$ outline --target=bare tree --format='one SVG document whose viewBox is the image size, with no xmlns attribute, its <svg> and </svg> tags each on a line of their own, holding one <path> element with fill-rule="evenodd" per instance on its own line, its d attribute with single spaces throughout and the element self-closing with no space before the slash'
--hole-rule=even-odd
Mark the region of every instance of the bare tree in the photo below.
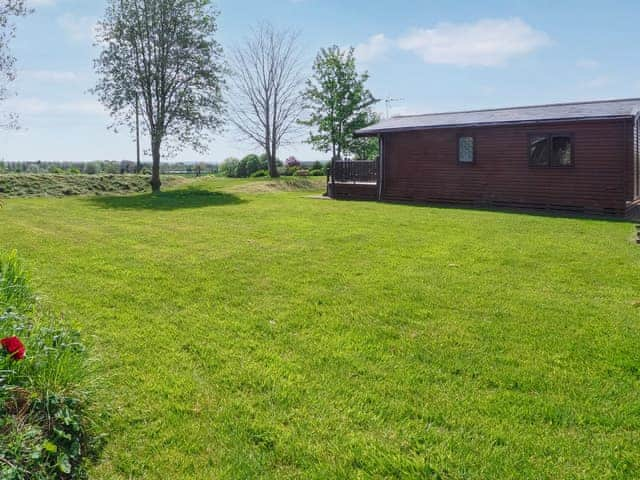
<svg viewBox="0 0 640 480">
<path fill-rule="evenodd" d="M 25 0 L 0 0 L 0 102 L 6 100 L 10 94 L 9 85 L 15 78 L 15 59 L 8 48 L 9 42 L 15 37 L 15 25 L 12 21 L 12 17 L 15 17 L 27 15 L 31 10 L 27 8 Z M 0 128 L 17 128 L 16 115 L 0 111 Z"/>
<path fill-rule="evenodd" d="M 160 167 L 161 148 L 182 149 L 186 144 L 198 151 L 206 151 L 208 137 L 221 127 L 224 110 L 222 92 L 225 69 L 222 58 L 222 50 L 215 38 L 217 11 L 212 8 L 210 0 L 109 0 L 105 16 L 99 25 L 98 39 L 103 51 L 94 64 L 100 80 L 94 91 L 113 116 L 115 124 L 123 124 L 135 129 L 135 99 L 140 98 L 145 128 L 150 137 L 153 162 L 151 184 L 154 192 L 161 190 Z"/>
<path fill-rule="evenodd" d="M 260 24 L 232 53 L 231 59 L 232 77 L 232 86 L 230 98 L 231 112 L 231 120 L 244 139 L 253 142 L 263 149 L 267 157 L 270 176 L 278 177 L 277 162 L 277 152 L 280 146 L 290 141 L 298 128 L 297 121 L 303 110 L 301 90 L 304 83 L 301 62 L 301 53 L 298 47 L 298 34 L 290 31 L 279 31 L 269 24 Z"/>
</svg>

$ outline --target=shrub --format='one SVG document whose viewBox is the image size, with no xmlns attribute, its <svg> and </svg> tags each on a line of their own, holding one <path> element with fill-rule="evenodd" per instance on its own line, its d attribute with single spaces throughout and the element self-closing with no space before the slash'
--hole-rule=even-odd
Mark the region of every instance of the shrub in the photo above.
<svg viewBox="0 0 640 480">
<path fill-rule="evenodd" d="M 296 173 L 300 168 L 301 167 L 295 166 L 291 167 L 286 167 L 283 172 L 282 175 L 285 176 L 294 176 Z"/>
<path fill-rule="evenodd" d="M 87 384 L 87 356 L 77 333 L 59 325 L 59 320 L 40 308 L 31 293 L 12 307 L 0 309 L 0 338 L 17 336 L 26 347 L 26 357 L 20 361 L 0 349 L 0 459 L 0 479 L 87 479 L 87 465 L 97 457 L 102 445 L 102 437 L 96 433 L 96 423 L 92 420 L 88 391 L 81 386 Z M 3 277 L 3 283 L 24 291 L 28 286 L 27 277 L 15 254 L 1 255 L 2 272 L 13 271 L 19 273 Z M 15 297 L 11 297 L 8 303 L 16 303 Z"/>
<path fill-rule="evenodd" d="M 262 164 L 260 159 L 256 154 L 251 154 L 244 157 L 241 161 L 243 165 L 246 172 L 247 176 L 252 176 L 252 174 L 260 170 L 264 170 L 264 169 L 268 168 L 266 164 Z"/>
<path fill-rule="evenodd" d="M 292 168 L 297 167 L 298 169 L 301 165 L 301 164 L 294 156 L 290 156 L 285 162 L 285 166 L 288 168 Z"/>
<path fill-rule="evenodd" d="M 309 176 L 309 171 L 305 169 L 298 169 L 294 172 L 294 176 L 302 177 L 306 177 Z"/>
<path fill-rule="evenodd" d="M 324 170 L 322 169 L 313 169 L 309 171 L 309 176 L 324 176 L 326 175 Z"/>
<path fill-rule="evenodd" d="M 248 177 L 248 173 L 246 163 L 239 161 L 236 167 L 235 174 L 234 176 L 237 178 L 246 178 Z"/>
<path fill-rule="evenodd" d="M 240 162 L 238 159 L 231 157 L 224 160 L 220 167 L 220 173 L 225 176 L 233 178 L 237 177 L 238 170 L 238 166 Z"/>
<path fill-rule="evenodd" d="M 254 172 L 249 176 L 252 178 L 267 177 L 269 174 L 267 170 L 259 170 Z"/>
</svg>

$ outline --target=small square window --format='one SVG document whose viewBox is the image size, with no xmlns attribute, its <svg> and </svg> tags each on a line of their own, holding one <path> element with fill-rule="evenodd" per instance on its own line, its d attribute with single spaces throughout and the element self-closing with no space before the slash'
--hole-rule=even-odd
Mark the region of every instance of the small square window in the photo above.
<svg viewBox="0 0 640 480">
<path fill-rule="evenodd" d="M 469 136 L 464 136 L 458 138 L 458 161 L 461 163 L 474 163 L 474 138 Z"/>
</svg>

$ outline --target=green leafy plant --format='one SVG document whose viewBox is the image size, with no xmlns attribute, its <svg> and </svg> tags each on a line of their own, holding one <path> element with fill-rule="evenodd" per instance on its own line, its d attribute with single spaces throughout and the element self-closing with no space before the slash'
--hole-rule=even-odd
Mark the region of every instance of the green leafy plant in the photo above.
<svg viewBox="0 0 640 480">
<path fill-rule="evenodd" d="M 25 311 L 33 305 L 34 299 L 34 295 L 29 285 L 29 278 L 26 271 L 18 259 L 16 250 L 6 253 L 0 252 L 0 309 L 11 307 L 19 311 Z"/>
<path fill-rule="evenodd" d="M 0 480 L 51 479 L 87 479 L 87 466 L 100 452 L 103 442 L 92 412 L 88 357 L 77 332 L 68 328 L 50 312 L 43 310 L 29 289 L 27 276 L 15 252 L 0 255 L 3 291 L 12 293 L 3 296 L 4 308 L 0 310 L 0 332 L 3 348 L 0 352 Z M 5 346 L 18 338 L 25 355 L 14 356 Z"/>
</svg>

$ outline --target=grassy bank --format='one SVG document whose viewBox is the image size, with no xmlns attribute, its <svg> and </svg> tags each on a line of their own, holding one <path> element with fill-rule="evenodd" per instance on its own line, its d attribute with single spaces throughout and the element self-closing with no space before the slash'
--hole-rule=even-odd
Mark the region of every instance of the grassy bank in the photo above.
<svg viewBox="0 0 640 480">
<path fill-rule="evenodd" d="M 93 471 L 94 478 L 441 478 L 445 479 L 528 478 L 638 478 L 640 474 L 640 248 L 633 242 L 634 230 L 630 223 L 441 208 L 311 199 L 321 186 L 292 190 L 262 182 L 204 179 L 159 196 L 10 199 L 0 213 L 0 248 L 19 248 L 41 291 L 74 319 L 100 360 L 100 402 L 113 412 L 104 462 Z"/>
<path fill-rule="evenodd" d="M 149 177 L 141 175 L 87 175 L 79 174 L 75 175 L 69 174 L 0 174 L 0 197 L 28 197 L 51 196 L 57 197 L 83 195 L 112 195 L 138 193 L 150 191 Z M 163 178 L 167 186 L 175 186 L 187 181 L 181 177 L 169 176 Z"/>
</svg>

